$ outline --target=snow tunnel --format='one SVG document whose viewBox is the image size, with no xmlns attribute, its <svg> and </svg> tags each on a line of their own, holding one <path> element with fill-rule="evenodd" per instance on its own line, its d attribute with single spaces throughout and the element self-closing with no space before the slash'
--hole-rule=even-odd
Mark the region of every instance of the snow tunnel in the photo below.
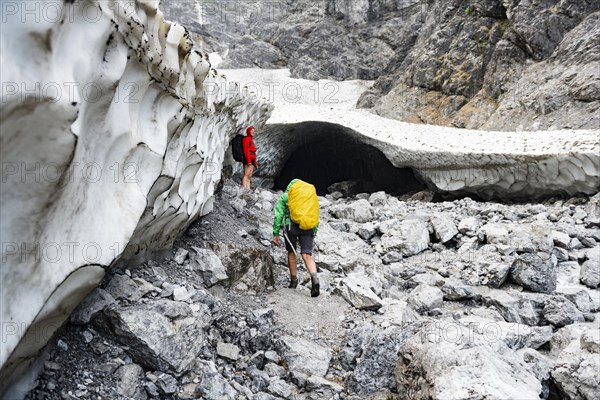
<svg viewBox="0 0 600 400">
<path fill-rule="evenodd" d="M 292 179 L 298 178 L 314 184 L 319 195 L 325 195 L 331 191 L 338 190 L 347 195 L 355 194 L 363 192 L 370 193 L 382 191 L 395 195 L 415 192 L 426 188 L 425 184 L 420 181 L 411 168 L 397 168 L 388 159 L 383 152 L 350 129 L 341 125 L 319 122 L 305 122 L 296 124 L 268 125 L 263 132 L 258 134 L 255 140 L 258 150 L 259 164 L 264 165 L 257 172 L 256 176 L 262 178 L 262 186 L 284 190 Z"/>
</svg>

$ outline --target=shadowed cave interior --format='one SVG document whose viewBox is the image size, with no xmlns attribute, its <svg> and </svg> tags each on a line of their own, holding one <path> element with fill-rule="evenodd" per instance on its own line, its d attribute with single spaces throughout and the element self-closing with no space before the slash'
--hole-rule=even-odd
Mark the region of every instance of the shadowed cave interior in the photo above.
<svg viewBox="0 0 600 400">
<path fill-rule="evenodd" d="M 274 189 L 284 190 L 292 179 L 298 178 L 314 184 L 319 195 L 327 195 L 330 185 L 340 182 L 348 182 L 338 187 L 345 195 L 361 193 L 370 193 L 382 191 L 392 195 L 399 195 L 426 189 L 425 185 L 417 179 L 411 168 L 395 168 L 381 151 L 370 145 L 363 143 L 344 131 L 342 127 L 336 125 L 312 123 L 291 128 L 309 130 L 309 132 L 289 132 L 295 134 L 301 133 L 301 143 L 288 157 L 278 176 L 274 180 Z"/>
</svg>

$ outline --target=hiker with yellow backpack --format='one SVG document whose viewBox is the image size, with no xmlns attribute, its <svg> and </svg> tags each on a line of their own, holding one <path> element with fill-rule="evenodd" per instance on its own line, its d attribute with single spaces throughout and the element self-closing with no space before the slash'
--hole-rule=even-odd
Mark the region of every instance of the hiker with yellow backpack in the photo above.
<svg viewBox="0 0 600 400">
<path fill-rule="evenodd" d="M 274 209 L 273 242 L 279 246 L 281 242 L 279 237 L 282 227 L 286 249 L 288 253 L 288 266 L 290 274 L 290 281 L 289 288 L 296 288 L 298 283 L 297 272 L 297 259 L 296 246 L 299 241 L 301 256 L 311 276 L 311 297 L 319 296 L 320 286 L 315 263 L 312 256 L 313 244 L 317 232 L 319 221 L 319 205 L 315 187 L 308 183 L 298 179 L 294 179 L 289 184 L 285 191 L 280 197 Z"/>
</svg>

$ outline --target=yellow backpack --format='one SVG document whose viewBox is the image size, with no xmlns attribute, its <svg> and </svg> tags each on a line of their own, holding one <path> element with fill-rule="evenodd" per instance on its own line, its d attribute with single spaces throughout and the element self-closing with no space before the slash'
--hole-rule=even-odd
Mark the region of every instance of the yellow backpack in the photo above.
<svg viewBox="0 0 600 400">
<path fill-rule="evenodd" d="M 305 230 L 309 230 L 314 228 L 318 225 L 320 208 L 315 187 L 313 185 L 298 179 L 291 187 L 288 192 L 288 208 L 290 212 L 291 220 L 299 225 L 300 229 Z"/>
</svg>

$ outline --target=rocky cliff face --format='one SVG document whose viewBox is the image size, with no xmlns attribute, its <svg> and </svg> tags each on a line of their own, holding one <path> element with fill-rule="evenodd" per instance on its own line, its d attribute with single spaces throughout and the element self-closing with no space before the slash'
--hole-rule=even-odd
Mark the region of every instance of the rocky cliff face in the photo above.
<svg viewBox="0 0 600 400">
<path fill-rule="evenodd" d="M 486 0 L 482 1 L 444 0 L 425 1 L 409 0 L 322 0 L 272 3 L 257 1 L 228 8 L 224 2 L 196 2 L 195 14 L 182 13 L 178 2 L 166 3 L 167 12 L 175 20 L 189 21 L 191 27 L 204 37 L 207 51 L 215 51 L 225 56 L 224 67 L 248 67 L 275 68 L 287 66 L 296 78 L 377 79 L 373 89 L 361 98 L 358 105 L 383 116 L 414 122 L 496 130 L 529 130 L 575 128 L 600 128 L 600 122 L 597 111 L 600 106 L 600 56 L 598 52 L 600 5 L 598 0 L 567 1 L 563 0 Z"/>
</svg>

